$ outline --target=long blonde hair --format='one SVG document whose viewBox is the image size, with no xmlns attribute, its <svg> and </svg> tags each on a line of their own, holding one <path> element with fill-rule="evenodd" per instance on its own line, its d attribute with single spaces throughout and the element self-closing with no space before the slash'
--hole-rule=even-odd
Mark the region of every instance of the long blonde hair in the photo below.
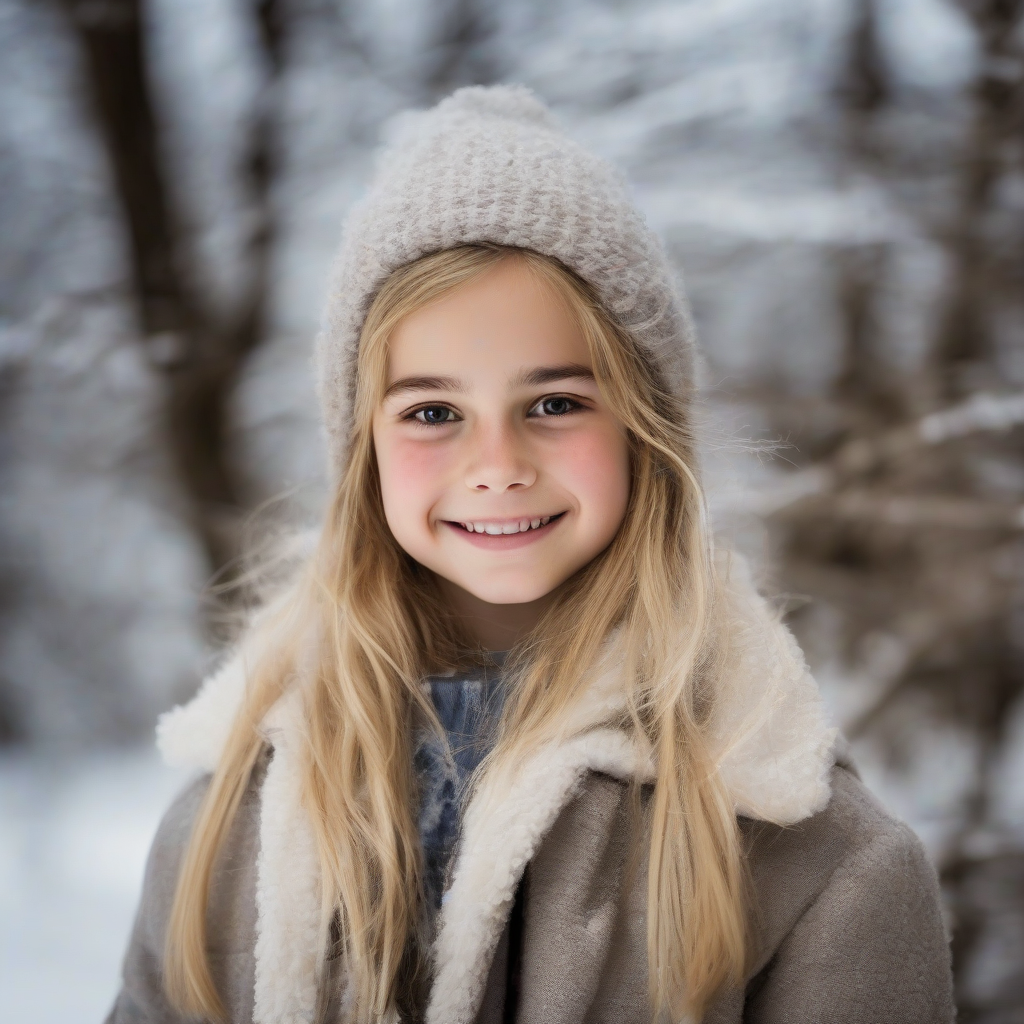
<svg viewBox="0 0 1024 1024">
<path fill-rule="evenodd" d="M 410 747 L 415 714 L 432 715 L 418 684 L 424 674 L 463 661 L 472 645 L 440 599 L 434 578 L 403 553 L 386 526 L 372 441 L 371 419 L 386 386 L 388 340 L 401 318 L 508 259 L 518 259 L 568 305 L 589 347 L 596 379 L 607 404 L 628 430 L 632 492 L 623 522 L 610 546 L 572 578 L 538 627 L 512 653 L 514 692 L 505 709 L 499 745 L 485 772 L 553 738 L 586 687 L 606 642 L 613 633 L 623 659 L 630 723 L 649 740 L 658 772 L 646 810 L 649 820 L 647 940 L 653 1015 L 700 1015 L 718 988 L 742 979 L 746 943 L 742 859 L 736 818 L 708 749 L 707 728 L 715 702 L 724 641 L 715 614 L 718 588 L 685 398 L 671 393 L 630 335 L 612 322 L 586 284 L 557 262 L 532 252 L 481 243 L 428 255 L 392 274 L 372 303 L 361 334 L 351 447 L 315 552 L 286 593 L 256 617 L 250 631 L 258 641 L 246 699 L 199 811 L 180 873 L 167 936 L 164 979 L 172 1002 L 184 1012 L 221 1020 L 225 1009 L 212 981 L 206 954 L 205 916 L 213 867 L 261 750 L 260 719 L 294 679 L 304 687 L 308 737 L 304 794 L 320 857 L 324 922 L 334 921 L 351 979 L 355 1020 L 372 1021 L 394 1010 L 411 975 L 409 950 L 420 912 L 421 870 Z"/>
</svg>

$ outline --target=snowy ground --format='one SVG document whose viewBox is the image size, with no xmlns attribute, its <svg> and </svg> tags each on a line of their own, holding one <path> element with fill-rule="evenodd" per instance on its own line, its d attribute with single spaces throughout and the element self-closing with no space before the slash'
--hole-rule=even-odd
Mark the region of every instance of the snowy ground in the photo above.
<svg viewBox="0 0 1024 1024">
<path fill-rule="evenodd" d="M 3 1019 L 13 1024 L 66 1024 L 103 1021 L 117 990 L 120 965 L 139 893 L 146 854 L 160 816 L 186 776 L 162 767 L 154 751 L 137 750 L 86 754 L 4 754 L 0 759 L 0 962 L 0 990 L 3 994 Z"/>
</svg>

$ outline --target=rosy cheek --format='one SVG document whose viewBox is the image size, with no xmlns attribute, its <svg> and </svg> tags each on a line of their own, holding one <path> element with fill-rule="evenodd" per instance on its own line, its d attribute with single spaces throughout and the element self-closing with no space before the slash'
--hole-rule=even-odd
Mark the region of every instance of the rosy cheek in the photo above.
<svg viewBox="0 0 1024 1024">
<path fill-rule="evenodd" d="M 625 440 L 613 427 L 578 432 L 561 447 L 556 456 L 557 468 L 552 467 L 569 489 L 577 492 L 580 498 L 617 506 L 622 504 L 628 495 L 628 460 Z M 591 512 L 613 511 L 610 507 L 587 510 Z"/>
<path fill-rule="evenodd" d="M 443 483 L 451 459 L 444 445 L 401 437 L 377 438 L 378 464 L 380 468 L 382 490 L 389 520 L 394 513 L 406 517 L 410 514 L 421 516 L 431 508 L 443 491 Z"/>
</svg>

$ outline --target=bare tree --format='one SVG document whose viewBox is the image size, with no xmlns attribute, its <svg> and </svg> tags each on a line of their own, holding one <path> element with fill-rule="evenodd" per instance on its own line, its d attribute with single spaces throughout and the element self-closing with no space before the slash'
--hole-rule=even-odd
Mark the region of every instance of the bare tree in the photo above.
<svg viewBox="0 0 1024 1024">
<path fill-rule="evenodd" d="M 875 680 L 871 697 L 845 727 L 852 738 L 873 734 L 899 754 L 901 709 L 925 706 L 972 736 L 977 758 L 957 830 L 945 853 L 941 874 L 954 919 L 954 962 L 961 1021 L 1003 1021 L 1024 995 L 1024 969 L 989 966 L 990 980 L 979 982 L 979 958 L 995 933 L 1011 934 L 1024 955 L 1024 851 L 1001 832 L 991 813 L 996 769 L 1004 756 L 1010 712 L 1024 699 L 1024 458 L 1024 392 L 1007 390 L 1002 367 L 1005 350 L 1024 339 L 1024 222 L 1004 201 L 1003 183 L 1020 179 L 1024 149 L 1024 4 L 1017 0 L 964 0 L 983 60 L 969 91 L 967 124 L 959 150 L 949 154 L 945 214 L 937 225 L 923 216 L 919 230 L 936 241 L 948 269 L 931 346 L 923 364 L 909 374 L 887 361 L 879 307 L 891 256 L 887 244 L 858 245 L 836 252 L 837 301 L 844 329 L 841 365 L 824 419 L 811 410 L 811 427 L 799 442 L 810 462 L 800 473 L 804 481 L 770 510 L 786 588 L 826 602 L 841 613 L 846 664 Z M 856 169 L 897 191 L 901 162 L 898 137 L 880 130 L 893 96 L 879 42 L 874 0 L 857 0 L 846 70 L 838 94 L 845 121 L 848 158 Z M 806 607 L 793 616 L 798 631 L 810 610 Z M 783 406 L 778 395 L 766 399 L 775 410 Z"/>
<path fill-rule="evenodd" d="M 137 313 L 140 341 L 163 380 L 166 435 L 191 521 L 215 573 L 224 569 L 238 555 L 239 525 L 245 503 L 238 471 L 233 464 L 228 443 L 230 398 L 247 359 L 263 340 L 266 327 L 270 261 L 277 231 L 271 191 L 281 160 L 274 91 L 282 76 L 287 48 L 286 0 L 255 0 L 253 8 L 265 67 L 264 84 L 250 121 L 246 151 L 239 172 L 251 206 L 250 227 L 244 250 L 247 284 L 231 315 L 217 316 L 198 285 L 195 246 L 176 207 L 161 136 L 160 119 L 151 84 L 143 0 L 60 0 L 82 49 L 84 81 L 108 158 L 129 244 L 132 295 Z"/>
<path fill-rule="evenodd" d="M 944 397 L 957 397 L 992 379 L 992 317 L 1005 303 L 1006 294 L 1016 292 L 1018 305 L 1024 280 L 1024 260 L 1020 254 L 1019 218 L 1010 218 L 1004 237 L 992 220 L 998 213 L 1000 183 L 1024 169 L 1024 59 L 1021 35 L 1024 5 L 1020 0 L 957 0 L 974 27 L 981 55 L 981 69 L 970 90 L 973 108 L 969 133 L 961 156 L 957 203 L 948 228 L 947 246 L 951 262 L 951 287 L 933 357 L 938 389 Z"/>
<path fill-rule="evenodd" d="M 18 354 L 4 345 L 5 335 L 0 331 L 0 493 L 10 494 L 10 439 L 6 421 L 9 416 L 23 370 Z M 10 610 L 22 597 L 23 587 L 17 562 L 11 555 L 7 538 L 0 535 L 0 629 L 6 626 Z M 16 697 L 16 689 L 0 667 L 0 745 L 22 739 L 24 734 L 24 722 Z"/>
</svg>

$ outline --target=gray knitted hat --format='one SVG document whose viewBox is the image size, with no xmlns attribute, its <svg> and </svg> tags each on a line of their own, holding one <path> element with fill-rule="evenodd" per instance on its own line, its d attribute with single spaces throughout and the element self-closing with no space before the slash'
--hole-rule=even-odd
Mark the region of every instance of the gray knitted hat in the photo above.
<svg viewBox="0 0 1024 1024">
<path fill-rule="evenodd" d="M 685 398 L 693 382 L 693 335 L 686 304 L 661 246 L 629 198 L 622 176 L 607 163 L 566 137 L 548 109 L 526 87 L 464 87 L 428 111 L 403 115 L 380 155 L 376 176 L 366 196 L 350 211 L 333 271 L 324 325 L 317 340 L 315 363 L 332 473 L 340 476 L 348 453 L 359 335 L 373 297 L 393 271 L 428 253 L 480 241 L 531 249 L 559 260 L 589 283 L 612 318 L 632 333 L 672 389 Z"/>
</svg>

